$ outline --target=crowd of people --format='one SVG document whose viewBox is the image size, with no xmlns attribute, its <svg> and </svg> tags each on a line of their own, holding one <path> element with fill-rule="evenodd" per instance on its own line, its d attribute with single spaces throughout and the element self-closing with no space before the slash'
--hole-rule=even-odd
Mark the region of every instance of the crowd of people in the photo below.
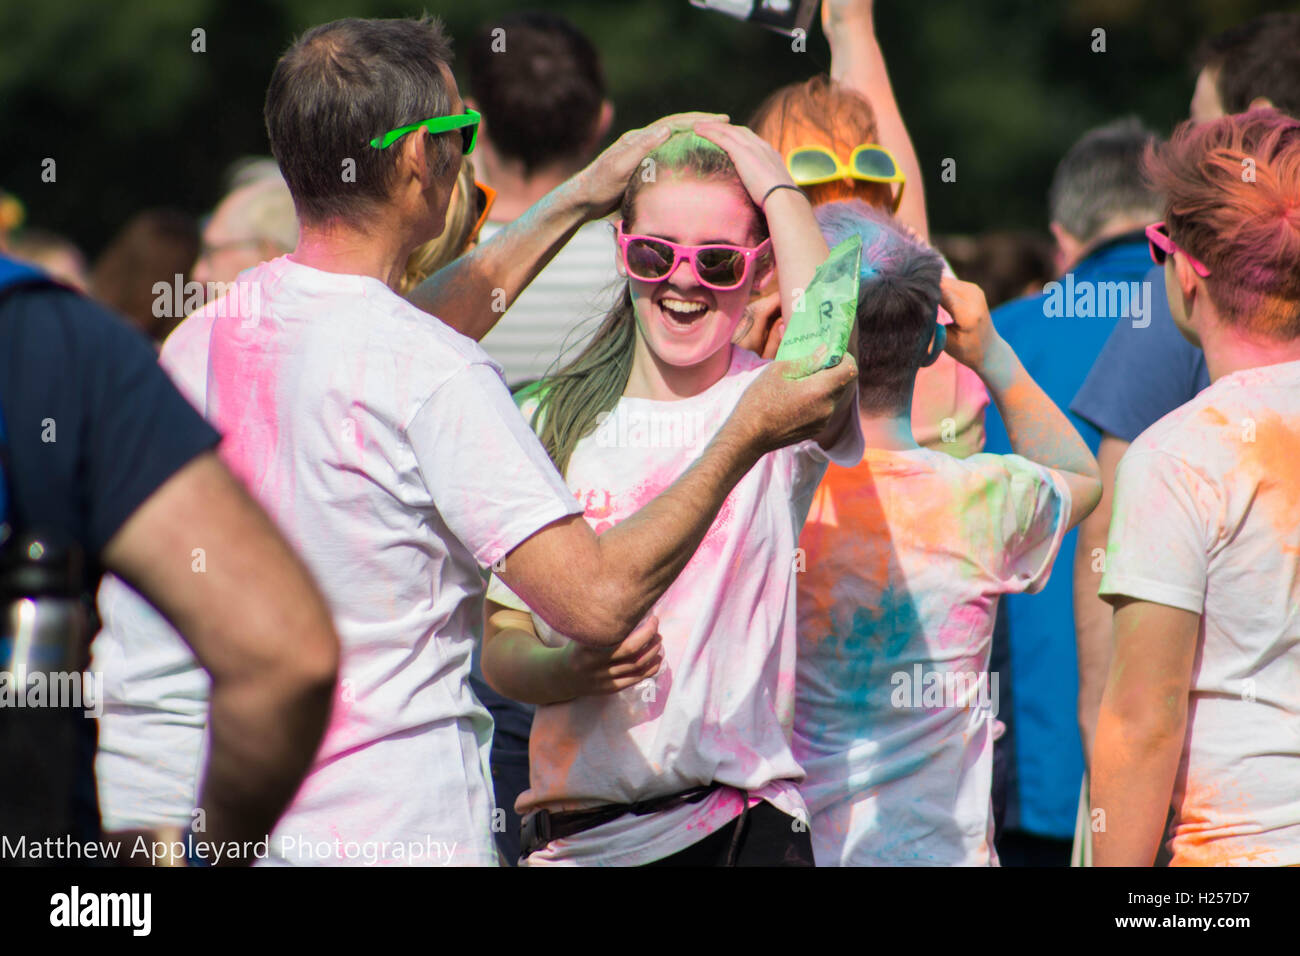
<svg viewBox="0 0 1300 956">
<path fill-rule="evenodd" d="M 128 223 L 92 267 L 61 237 L 11 222 L 0 263 L 0 519 L 34 562 L 51 542 L 82 550 L 99 620 L 86 667 L 101 680 L 99 721 L 77 720 L 72 785 L 0 806 L 0 831 L 33 839 L 144 835 L 178 863 L 730 866 L 1300 864 L 1300 469 L 1291 450 L 1300 438 L 1300 14 L 1267 14 L 1208 41 L 1188 118 L 1165 140 L 1131 116 L 1085 132 L 1058 164 L 1046 203 L 1051 243 L 1018 233 L 932 238 L 921 165 L 892 89 L 868 0 L 824 0 L 831 72 L 773 91 L 747 123 L 683 112 L 618 137 L 599 52 L 575 25 L 551 13 L 518 13 L 484 25 L 465 47 L 468 93 L 456 86 L 449 39 L 437 19 L 340 20 L 308 29 L 275 64 L 263 109 L 272 156 L 233 164 L 226 195 L 201 225 L 174 209 L 147 210 Z M 777 357 L 828 255 L 859 247 L 850 342 L 841 362 Z"/>
</svg>

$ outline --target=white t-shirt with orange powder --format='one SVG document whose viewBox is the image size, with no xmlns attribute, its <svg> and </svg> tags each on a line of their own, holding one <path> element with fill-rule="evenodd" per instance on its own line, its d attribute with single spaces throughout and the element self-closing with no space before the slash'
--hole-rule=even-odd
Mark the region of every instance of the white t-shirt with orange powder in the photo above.
<svg viewBox="0 0 1300 956">
<path fill-rule="evenodd" d="M 1201 615 L 1183 750 L 1172 798 L 1173 814 L 1166 837 L 1172 865 L 1300 865 L 1300 456 L 1300 361 L 1238 371 L 1224 377 L 1157 422 L 1135 440 L 1117 468 L 1115 504 L 1101 593 L 1161 604 Z"/>
</svg>

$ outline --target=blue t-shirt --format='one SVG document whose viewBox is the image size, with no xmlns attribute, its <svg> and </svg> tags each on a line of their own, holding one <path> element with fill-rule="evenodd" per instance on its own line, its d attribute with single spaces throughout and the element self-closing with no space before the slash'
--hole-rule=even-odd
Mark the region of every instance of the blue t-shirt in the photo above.
<svg viewBox="0 0 1300 956">
<path fill-rule="evenodd" d="M 1039 594 L 1005 596 L 999 614 L 1007 619 L 1014 690 L 1009 711 L 1014 729 L 1015 795 L 1019 819 L 1008 823 L 1030 834 L 1068 840 L 1074 832 L 1083 759 L 1076 705 L 1078 680 L 1073 607 L 1072 570 L 1076 531 L 1065 536 L 1051 579 Z M 1000 306 L 991 314 L 996 328 L 1015 351 L 1026 369 L 1053 402 L 1064 409 L 1080 387 L 1104 345 L 1122 330 L 1151 321 L 1154 290 L 1143 284 L 1151 264 L 1144 236 L 1131 232 L 1103 244 L 1043 293 Z M 1012 452 L 1005 425 L 992 405 L 986 416 L 986 451 L 1001 454 Z M 1095 454 L 1101 433 L 1078 414 L 1066 414 Z"/>
<path fill-rule="evenodd" d="M 100 552 L 130 515 L 184 464 L 218 444 L 219 435 L 183 398 L 159 366 L 152 344 L 120 318 L 70 290 L 47 285 L 0 293 L 0 403 L 8 435 L 4 474 L 8 492 L 8 518 L 18 533 L 34 532 L 65 545 L 80 545 L 86 555 L 86 593 L 93 596 L 101 573 Z M 0 811 L 0 830 L 38 840 L 71 832 L 78 840 L 95 839 L 99 824 L 93 774 L 96 722 L 72 710 L 76 748 L 74 790 L 65 801 L 33 783 L 41 778 L 51 785 L 62 776 L 42 776 L 28 767 L 26 789 L 6 792 Z M 38 733 L 63 734 L 63 724 L 13 723 L 0 762 L 12 767 L 38 751 L 22 747 L 22 734 L 39 725 Z"/>
<path fill-rule="evenodd" d="M 1210 384 L 1203 351 L 1187 341 L 1172 320 L 1162 267 L 1152 267 L 1146 277 L 1152 289 L 1152 312 L 1149 327 L 1134 327 L 1132 323 L 1118 323 L 1070 405 L 1070 410 L 1099 430 L 1129 443 L 1163 416 L 1189 401 Z"/>
</svg>

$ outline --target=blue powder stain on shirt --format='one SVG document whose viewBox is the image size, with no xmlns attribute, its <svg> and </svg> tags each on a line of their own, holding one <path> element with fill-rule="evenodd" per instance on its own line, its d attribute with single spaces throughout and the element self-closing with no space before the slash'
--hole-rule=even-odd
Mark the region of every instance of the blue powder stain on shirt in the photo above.
<svg viewBox="0 0 1300 956">
<path fill-rule="evenodd" d="M 854 613 L 850 632 L 844 643 L 845 652 L 860 657 L 869 673 L 876 672 L 879 658 L 884 655 L 878 666 L 887 666 L 891 661 L 898 662 L 912 637 L 920 632 L 922 625 L 908 591 L 891 587 L 882 592 L 879 607 L 860 607 Z"/>
<path fill-rule="evenodd" d="M 876 604 L 858 606 L 849 622 L 835 622 L 829 639 L 821 644 L 818 663 L 813 665 L 833 686 L 834 699 L 806 700 L 814 707 L 803 716 L 826 729 L 827 722 L 860 724 L 862 711 L 880 711 L 891 707 L 890 698 L 893 689 L 889 676 L 892 671 L 912 664 L 903 656 L 915 636 L 922 632 L 922 624 L 910 594 L 905 587 L 891 586 L 881 593 Z"/>
</svg>

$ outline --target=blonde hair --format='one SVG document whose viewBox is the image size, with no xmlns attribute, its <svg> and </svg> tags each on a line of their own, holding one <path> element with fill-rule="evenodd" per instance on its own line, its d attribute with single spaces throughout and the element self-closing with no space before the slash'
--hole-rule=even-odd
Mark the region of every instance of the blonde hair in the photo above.
<svg viewBox="0 0 1300 956">
<path fill-rule="evenodd" d="M 447 211 L 444 229 L 441 234 L 416 248 L 409 257 L 397 291 L 404 296 L 431 275 L 463 254 L 469 246 L 470 234 L 477 220 L 476 206 L 471 198 L 475 193 L 475 176 L 472 161 L 464 159 Z"/>
</svg>

